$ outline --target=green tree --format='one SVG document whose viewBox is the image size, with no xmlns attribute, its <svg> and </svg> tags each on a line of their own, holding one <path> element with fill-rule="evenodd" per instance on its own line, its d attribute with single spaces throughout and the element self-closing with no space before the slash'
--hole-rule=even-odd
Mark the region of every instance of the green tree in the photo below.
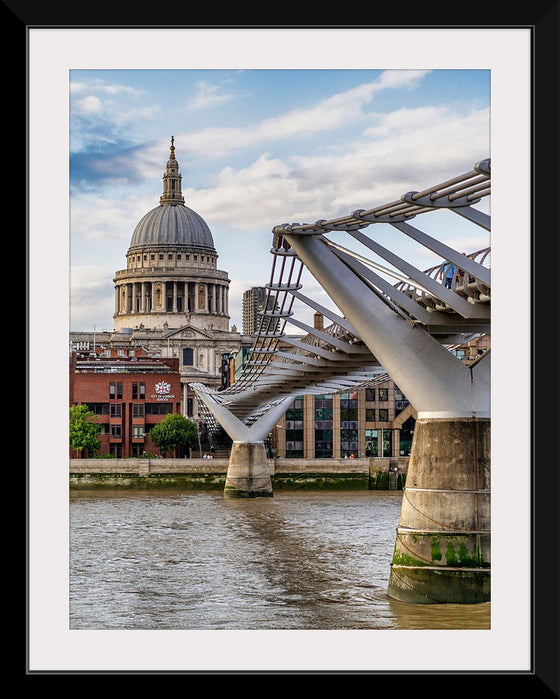
<svg viewBox="0 0 560 699">
<path fill-rule="evenodd" d="M 97 437 L 100 431 L 100 425 L 93 421 L 97 419 L 85 404 L 70 406 L 69 444 L 71 448 L 75 450 L 77 459 L 83 449 L 95 451 L 101 447 Z"/>
<path fill-rule="evenodd" d="M 196 446 L 198 438 L 196 425 L 180 414 L 170 414 L 150 430 L 149 436 L 154 445 L 156 445 L 164 455 L 169 450 L 178 447 L 187 448 Z"/>
</svg>

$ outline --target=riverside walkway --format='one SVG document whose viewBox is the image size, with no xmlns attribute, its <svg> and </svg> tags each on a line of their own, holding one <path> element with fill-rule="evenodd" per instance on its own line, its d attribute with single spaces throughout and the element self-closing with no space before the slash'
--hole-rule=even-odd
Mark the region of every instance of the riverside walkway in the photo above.
<svg viewBox="0 0 560 699">
<path fill-rule="evenodd" d="M 70 485 L 71 489 L 114 488 L 131 488 L 144 489 L 163 488 L 206 489 L 212 490 L 223 489 L 229 465 L 229 458 L 204 459 L 200 458 L 182 459 L 93 459 L 69 459 Z M 366 489 L 387 490 L 401 489 L 406 477 L 408 457 L 374 457 L 350 459 L 267 459 L 267 468 L 275 488 L 300 490 L 309 489 L 340 490 L 362 490 Z"/>
</svg>

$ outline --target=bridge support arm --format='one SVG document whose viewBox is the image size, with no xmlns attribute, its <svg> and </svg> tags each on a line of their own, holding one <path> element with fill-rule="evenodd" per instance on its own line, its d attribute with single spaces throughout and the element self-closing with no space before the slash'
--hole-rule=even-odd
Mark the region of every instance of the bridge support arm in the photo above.
<svg viewBox="0 0 560 699">
<path fill-rule="evenodd" d="M 304 264 L 349 321 L 373 354 L 414 406 L 419 413 L 430 414 L 434 417 L 465 417 L 489 415 L 489 400 L 483 391 L 472 391 L 474 378 L 469 369 L 420 326 L 413 326 L 397 315 L 325 244 L 315 236 L 302 236 L 287 233 L 286 238 Z"/>
<path fill-rule="evenodd" d="M 273 493 L 264 440 L 288 407 L 290 400 L 290 396 L 283 397 L 276 403 L 270 405 L 269 409 L 256 419 L 250 426 L 246 425 L 233 414 L 227 407 L 199 388 L 193 386 L 193 389 L 233 440 L 223 496 L 227 498 L 240 498 L 271 497 Z"/>
</svg>

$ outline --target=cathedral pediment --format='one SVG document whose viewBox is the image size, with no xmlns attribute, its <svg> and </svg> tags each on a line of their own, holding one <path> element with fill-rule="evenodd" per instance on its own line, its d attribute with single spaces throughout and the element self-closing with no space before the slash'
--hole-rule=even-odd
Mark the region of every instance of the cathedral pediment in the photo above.
<svg viewBox="0 0 560 699">
<path fill-rule="evenodd" d="M 179 340 L 183 339 L 190 340 L 214 340 L 214 334 L 211 330 L 206 330 L 190 325 L 186 325 L 180 328 L 171 330 L 163 334 L 161 338 L 172 340 Z"/>
</svg>

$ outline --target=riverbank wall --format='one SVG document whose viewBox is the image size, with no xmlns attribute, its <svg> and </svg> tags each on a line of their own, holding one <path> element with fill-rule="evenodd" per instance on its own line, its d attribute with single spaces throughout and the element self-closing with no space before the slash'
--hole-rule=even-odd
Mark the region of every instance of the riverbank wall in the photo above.
<svg viewBox="0 0 560 699">
<path fill-rule="evenodd" d="M 103 488 L 112 489 L 154 489 L 163 488 L 219 490 L 224 488 L 229 461 L 225 459 L 95 459 L 70 459 L 70 488 L 74 490 Z M 351 459 L 270 459 L 268 463 L 273 489 L 278 490 L 284 489 L 375 490 L 400 490 L 404 486 L 409 457 L 388 458 L 376 457 Z"/>
</svg>

